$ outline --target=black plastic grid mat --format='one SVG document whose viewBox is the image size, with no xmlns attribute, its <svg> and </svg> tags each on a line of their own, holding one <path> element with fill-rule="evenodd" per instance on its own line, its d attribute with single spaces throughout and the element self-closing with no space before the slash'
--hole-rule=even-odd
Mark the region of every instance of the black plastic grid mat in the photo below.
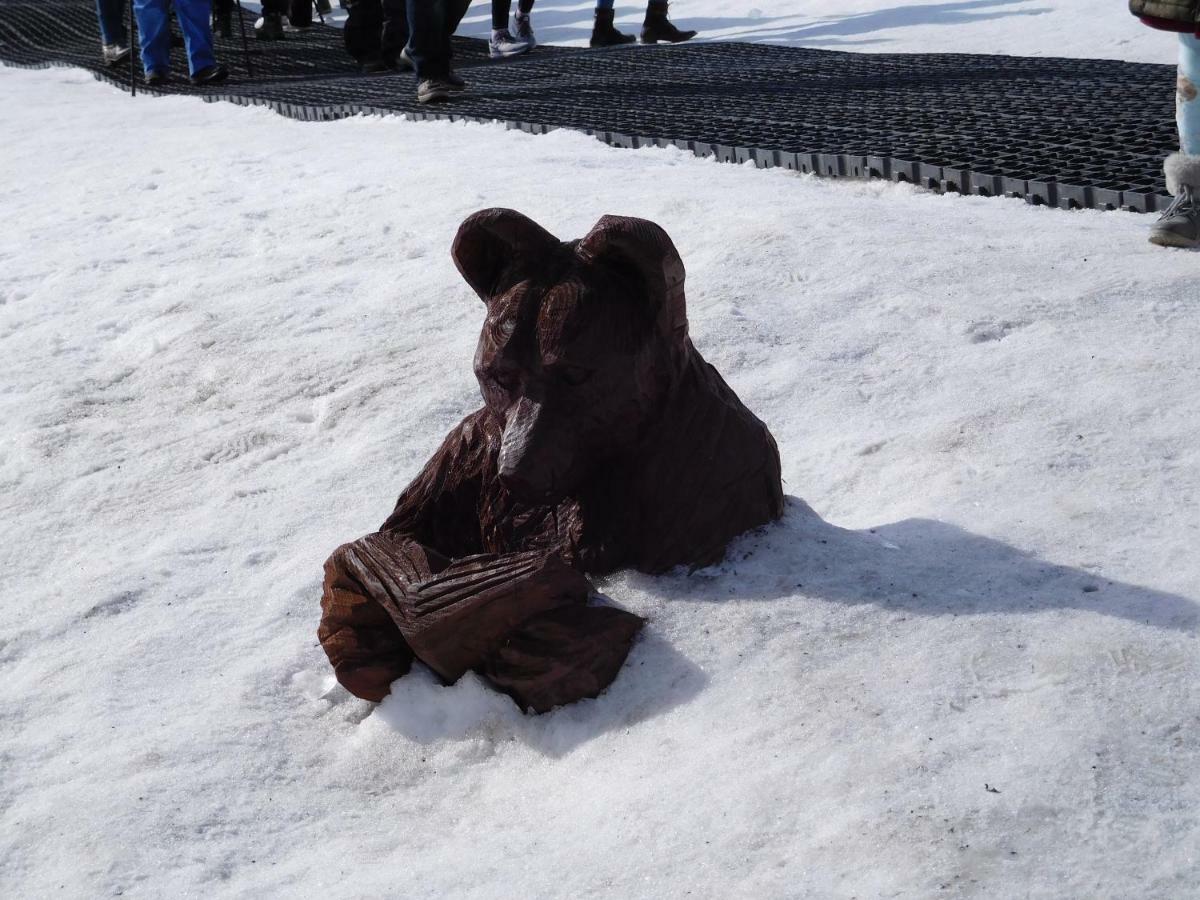
<svg viewBox="0 0 1200 900">
<path fill-rule="evenodd" d="M 326 120 L 359 114 L 403 114 L 413 118 L 495 121 L 535 133 L 561 128 L 583 131 L 617 147 L 677 146 L 701 156 L 840 177 L 873 177 L 907 181 L 937 190 L 1024 198 L 1029 202 L 1069 208 L 1157 210 L 1168 204 L 1161 170 L 1162 158 L 1176 147 L 1173 67 L 1112 61 L 945 54 L 863 54 L 741 43 L 710 43 L 594 50 L 541 47 L 526 56 L 498 64 L 488 61 L 484 41 L 455 38 L 456 63 L 471 86 L 466 95 L 432 109 L 416 104 L 412 75 L 361 76 L 343 49 L 339 30 L 318 26 L 279 42 L 255 43 L 248 12 L 249 58 L 244 55 L 236 20 L 233 39 L 217 39 L 218 55 L 234 72 L 229 83 L 197 89 L 181 77 L 151 93 L 184 93 L 246 105 L 265 105 L 293 119 Z M 19 66 L 74 65 L 128 89 L 129 66 L 109 70 L 101 63 L 94 4 L 85 0 L 0 0 L 0 61 Z M 175 72 L 187 72 L 181 51 L 174 51 Z"/>
</svg>

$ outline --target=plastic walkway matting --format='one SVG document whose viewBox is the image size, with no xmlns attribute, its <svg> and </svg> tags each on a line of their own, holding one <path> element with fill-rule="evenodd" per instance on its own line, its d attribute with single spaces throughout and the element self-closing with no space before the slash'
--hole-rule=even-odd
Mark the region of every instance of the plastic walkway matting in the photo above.
<svg viewBox="0 0 1200 900">
<path fill-rule="evenodd" d="M 496 121 L 536 134 L 558 128 L 579 130 L 617 147 L 676 146 L 705 157 L 839 177 L 873 177 L 912 182 L 935 190 L 1024 198 L 1029 202 L 1067 208 L 1159 210 L 1168 203 L 1161 170 L 1162 158 L 1176 147 L 1173 67 L 1110 61 L 946 54 L 861 54 L 743 43 L 710 43 L 594 50 L 543 47 L 515 60 L 492 64 L 483 41 L 455 38 L 456 65 L 471 86 L 466 95 L 432 109 L 416 104 L 411 74 L 362 77 L 346 55 L 337 29 L 318 26 L 280 42 L 255 42 L 248 12 L 249 55 L 244 54 L 236 20 L 233 39 L 217 39 L 219 57 L 233 72 L 229 83 L 195 89 L 181 77 L 152 93 L 195 94 L 207 99 L 268 106 L 283 115 L 304 120 L 328 120 L 358 114 L 404 114 L 411 118 Z M 128 89 L 129 65 L 108 70 L 100 61 L 95 5 L 87 0 L 0 0 L 0 61 L 20 66 L 74 65 Z M 176 51 L 175 73 L 187 72 L 181 51 Z"/>
</svg>

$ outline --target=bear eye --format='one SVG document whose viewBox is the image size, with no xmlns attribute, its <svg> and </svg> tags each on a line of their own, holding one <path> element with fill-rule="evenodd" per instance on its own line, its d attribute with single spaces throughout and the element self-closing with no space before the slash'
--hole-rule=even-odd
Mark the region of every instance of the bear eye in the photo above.
<svg viewBox="0 0 1200 900">
<path fill-rule="evenodd" d="M 593 370 L 578 366 L 572 366 L 568 365 L 558 367 L 556 374 L 565 383 L 572 386 L 578 386 L 589 380 L 593 374 Z"/>
</svg>

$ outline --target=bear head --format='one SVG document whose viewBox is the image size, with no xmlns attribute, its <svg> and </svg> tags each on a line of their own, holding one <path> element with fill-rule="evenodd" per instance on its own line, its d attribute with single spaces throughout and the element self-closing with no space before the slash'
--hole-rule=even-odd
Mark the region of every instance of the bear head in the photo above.
<svg viewBox="0 0 1200 900">
<path fill-rule="evenodd" d="M 552 503 L 572 494 L 601 468 L 631 457 L 653 426 L 685 366 L 690 351 L 684 294 L 684 266 L 671 240 L 657 224 L 639 219 L 604 215 L 581 241 L 562 242 L 519 212 L 490 208 L 466 218 L 456 236 L 451 254 L 461 274 L 488 308 L 473 364 L 483 398 L 502 433 L 497 462 L 500 481 L 513 496 L 527 503 Z"/>
</svg>

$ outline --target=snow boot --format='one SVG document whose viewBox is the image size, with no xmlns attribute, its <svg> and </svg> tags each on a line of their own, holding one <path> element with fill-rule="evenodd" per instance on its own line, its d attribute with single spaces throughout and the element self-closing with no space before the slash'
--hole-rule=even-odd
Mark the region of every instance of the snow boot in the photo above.
<svg viewBox="0 0 1200 900">
<path fill-rule="evenodd" d="M 1176 197 L 1152 227 L 1149 238 L 1150 242 L 1161 246 L 1191 248 L 1200 247 L 1200 155 L 1176 153 L 1168 157 L 1164 165 L 1168 191 Z"/>
<path fill-rule="evenodd" d="M 615 46 L 632 43 L 636 40 L 635 36 L 623 34 L 614 27 L 613 23 L 614 13 L 613 9 L 596 9 L 594 15 L 594 25 L 589 44 L 592 48 Z"/>
<path fill-rule="evenodd" d="M 649 0 L 640 37 L 642 44 L 653 44 L 660 42 L 678 43 L 691 39 L 698 33 L 694 30 L 681 31 L 668 20 L 668 0 Z"/>
<path fill-rule="evenodd" d="M 284 30 L 282 22 L 282 15 L 278 13 L 265 13 L 261 18 L 257 20 L 254 27 L 256 40 L 284 40 Z"/>
<path fill-rule="evenodd" d="M 529 50 L 533 49 L 538 45 L 532 28 L 529 14 L 524 14 L 519 12 L 515 14 L 514 21 L 515 28 L 514 35 L 517 40 L 526 42 Z"/>
</svg>

